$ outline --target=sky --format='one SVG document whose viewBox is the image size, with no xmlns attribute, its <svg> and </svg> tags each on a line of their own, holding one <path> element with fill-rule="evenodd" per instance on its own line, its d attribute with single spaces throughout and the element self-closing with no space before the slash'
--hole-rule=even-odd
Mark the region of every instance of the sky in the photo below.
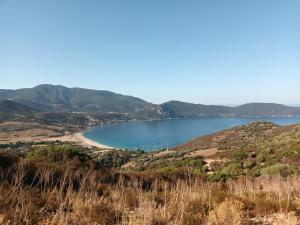
<svg viewBox="0 0 300 225">
<path fill-rule="evenodd" d="M 112 91 L 119 93 L 136 96 L 154 103 L 160 103 L 171 100 L 176 100 L 206 104 L 236 105 L 251 102 L 273 102 L 287 104 L 300 104 L 300 1 L 294 0 L 142 0 L 0 0 L 0 89 L 12 89 L 30 87 L 45 83 Z"/>
</svg>

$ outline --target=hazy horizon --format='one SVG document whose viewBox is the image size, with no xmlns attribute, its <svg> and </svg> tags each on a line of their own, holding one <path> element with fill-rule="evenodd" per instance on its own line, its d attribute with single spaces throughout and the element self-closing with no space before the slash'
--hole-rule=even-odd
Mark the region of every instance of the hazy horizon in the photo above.
<svg viewBox="0 0 300 225">
<path fill-rule="evenodd" d="M 0 65 L 1 89 L 29 88 L 44 83 L 109 91 L 137 97 L 156 104 L 171 100 L 214 105 L 238 105 L 251 102 L 268 102 L 292 105 L 300 105 L 300 32 L 300 13 L 300 2 L 295 0 L 282 1 L 278 0 L 254 1 L 221 0 L 209 1 L 183 1 L 175 0 L 157 1 L 139 1 L 135 0 L 121 1 L 80 1 L 62 0 L 44 1 L 30 0 L 22 2 L 14 0 L 0 0 Z"/>
</svg>

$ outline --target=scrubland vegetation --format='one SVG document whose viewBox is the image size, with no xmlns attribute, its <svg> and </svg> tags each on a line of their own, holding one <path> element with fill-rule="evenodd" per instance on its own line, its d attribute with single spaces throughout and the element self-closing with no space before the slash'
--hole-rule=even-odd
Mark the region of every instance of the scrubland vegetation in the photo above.
<svg viewBox="0 0 300 225">
<path fill-rule="evenodd" d="M 135 157 L 139 158 L 143 153 L 135 152 L 132 156 L 125 152 L 118 154 L 113 152 L 109 157 L 98 159 L 85 152 L 89 151 L 78 146 L 57 143 L 50 145 L 31 146 L 28 152 L 20 152 L 16 149 L 8 151 L 2 150 L 0 156 L 0 223 L 5 224 L 44 224 L 69 224 L 132 225 L 172 225 L 192 225 L 196 224 L 213 225 L 287 224 L 294 225 L 299 224 L 298 216 L 300 215 L 300 180 L 297 175 L 281 176 L 277 174 L 273 176 L 262 175 L 258 177 L 242 176 L 216 181 L 210 181 L 210 175 L 204 172 L 193 173 L 193 167 L 203 166 L 198 163 L 188 166 L 182 166 L 167 172 L 152 170 L 124 172 L 120 169 L 120 159 Z M 108 158 L 119 159 L 119 160 L 103 160 Z"/>
</svg>

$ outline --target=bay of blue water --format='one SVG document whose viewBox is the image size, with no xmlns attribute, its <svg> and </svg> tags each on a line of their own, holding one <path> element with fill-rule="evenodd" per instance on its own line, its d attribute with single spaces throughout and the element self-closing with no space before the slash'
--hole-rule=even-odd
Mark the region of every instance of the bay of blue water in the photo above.
<svg viewBox="0 0 300 225">
<path fill-rule="evenodd" d="M 257 121 L 267 121 L 275 123 L 279 125 L 288 125 L 300 123 L 300 117 L 258 117 L 236 118 L 205 117 L 207 118 L 192 118 L 174 119 L 140 122 L 129 122 L 120 124 L 103 126 L 90 129 L 85 132 L 84 136 L 94 141 L 117 148 L 130 149 L 140 149 L 148 151 L 171 147 L 182 144 L 194 138 L 205 135 L 212 134 L 219 131 L 237 126 L 246 124 Z"/>
</svg>

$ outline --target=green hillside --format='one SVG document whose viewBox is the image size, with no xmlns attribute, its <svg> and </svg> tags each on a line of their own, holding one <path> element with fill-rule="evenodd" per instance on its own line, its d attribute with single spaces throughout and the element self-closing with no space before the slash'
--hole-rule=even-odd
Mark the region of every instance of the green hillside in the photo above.
<svg viewBox="0 0 300 225">
<path fill-rule="evenodd" d="M 24 105 L 13 101 L 5 100 L 0 100 L 0 113 L 9 113 L 14 114 L 18 113 L 23 114 L 28 114 L 32 113 L 37 112 L 37 110 Z"/>
<path fill-rule="evenodd" d="M 46 84 L 37 86 L 33 88 L 29 88 L 13 90 L 0 90 L 0 100 L 6 100 L 13 101 L 38 111 L 49 112 L 72 112 L 95 113 L 123 113 L 130 119 L 147 120 L 151 119 L 174 118 L 212 116 L 285 116 L 289 115 L 300 116 L 300 107 L 292 107 L 278 104 L 268 103 L 252 103 L 234 107 L 211 105 L 195 104 L 176 101 L 171 101 L 158 105 L 147 102 L 139 98 L 118 94 L 112 92 L 79 88 L 68 88 L 63 86 Z M 7 106 L 1 106 L 4 108 Z"/>
<path fill-rule="evenodd" d="M 138 98 L 117 94 L 107 91 L 102 91 L 78 88 L 67 88 L 63 86 L 53 85 L 40 85 L 33 88 L 20 89 L 12 91 L 13 90 L 0 90 L 0 99 L 10 99 L 27 105 L 34 108 L 44 111 L 67 111 L 90 112 L 107 112 L 128 113 L 132 113 L 144 109 L 156 107 L 156 106 Z"/>
<path fill-rule="evenodd" d="M 235 107 L 211 105 L 194 104 L 176 101 L 172 101 L 161 104 L 161 106 L 165 113 L 170 117 L 188 117 L 211 116 L 271 116 L 269 115 L 278 116 L 285 116 L 289 115 L 300 116 L 300 107 L 292 107 L 279 104 L 269 103 L 250 103 Z"/>
<path fill-rule="evenodd" d="M 139 171 L 143 173 L 155 172 L 162 173 L 171 173 L 188 167 L 193 169 L 193 173 L 200 174 L 208 174 L 209 179 L 217 180 L 230 178 L 234 178 L 245 175 L 253 177 L 268 175 L 276 175 L 287 176 L 300 173 L 300 125 L 286 126 L 279 126 L 275 124 L 267 122 L 257 122 L 248 125 L 236 127 L 231 129 L 222 131 L 215 134 L 197 138 L 187 143 L 172 149 L 149 153 L 145 154 L 124 167 L 125 170 Z"/>
</svg>

